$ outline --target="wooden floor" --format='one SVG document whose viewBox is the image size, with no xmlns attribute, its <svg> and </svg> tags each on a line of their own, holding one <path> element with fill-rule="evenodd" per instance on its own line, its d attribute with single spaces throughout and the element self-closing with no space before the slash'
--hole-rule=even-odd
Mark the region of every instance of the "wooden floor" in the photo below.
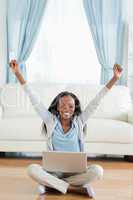
<svg viewBox="0 0 133 200">
<path fill-rule="evenodd" d="M 101 160 L 90 160 L 90 164 L 96 163 L 102 165 L 104 169 L 104 176 L 103 180 L 92 183 L 96 193 L 96 199 L 99 200 L 133 200 L 133 163 L 125 162 L 121 160 Z M 0 200 L 39 200 L 41 199 L 37 196 L 36 189 L 37 184 L 28 177 L 26 171 L 27 166 L 32 163 L 41 163 L 41 161 L 32 159 L 33 160 L 25 159 L 0 159 Z M 57 193 L 56 194 L 52 193 L 48 193 L 45 198 L 47 200 L 80 200 L 89 199 L 87 196 L 74 193 L 68 193 L 65 195 Z"/>
</svg>

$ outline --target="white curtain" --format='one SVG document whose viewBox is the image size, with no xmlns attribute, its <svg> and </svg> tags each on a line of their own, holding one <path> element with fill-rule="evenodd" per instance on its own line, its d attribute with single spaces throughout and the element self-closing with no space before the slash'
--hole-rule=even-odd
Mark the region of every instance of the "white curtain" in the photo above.
<svg viewBox="0 0 133 200">
<path fill-rule="evenodd" d="M 29 81 L 34 82 L 42 81 L 49 82 L 58 82 L 73 83 L 77 82 L 84 83 L 88 82 L 91 83 L 100 83 L 100 66 L 98 62 L 95 50 L 86 18 L 82 2 L 82 0 L 55 0 L 49 0 L 48 3 L 44 18 L 44 23 L 42 23 L 42 28 L 40 34 L 30 57 L 27 63 L 28 64 L 27 71 Z"/>
</svg>

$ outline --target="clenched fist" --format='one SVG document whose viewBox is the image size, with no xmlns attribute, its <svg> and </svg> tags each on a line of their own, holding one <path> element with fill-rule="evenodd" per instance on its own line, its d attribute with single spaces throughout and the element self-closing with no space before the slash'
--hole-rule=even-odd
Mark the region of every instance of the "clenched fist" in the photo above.
<svg viewBox="0 0 133 200">
<path fill-rule="evenodd" d="M 11 62 L 9 64 L 11 68 L 14 73 L 19 72 L 19 68 L 18 64 L 16 60 L 11 60 Z"/>
</svg>

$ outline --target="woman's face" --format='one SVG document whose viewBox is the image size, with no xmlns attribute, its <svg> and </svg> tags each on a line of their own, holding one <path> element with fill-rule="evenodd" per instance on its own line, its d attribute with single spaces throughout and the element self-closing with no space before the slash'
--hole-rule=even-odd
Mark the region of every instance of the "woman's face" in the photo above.
<svg viewBox="0 0 133 200">
<path fill-rule="evenodd" d="M 67 120 L 72 118 L 73 115 L 75 110 L 75 103 L 74 99 L 70 96 L 63 96 L 65 97 L 61 97 L 59 100 L 58 111 L 60 115 L 61 119 Z"/>
</svg>

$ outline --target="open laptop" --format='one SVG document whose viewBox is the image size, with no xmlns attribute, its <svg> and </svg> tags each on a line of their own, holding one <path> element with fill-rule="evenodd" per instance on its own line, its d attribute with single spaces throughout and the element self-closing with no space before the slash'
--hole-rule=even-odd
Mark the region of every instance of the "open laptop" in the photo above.
<svg viewBox="0 0 133 200">
<path fill-rule="evenodd" d="M 78 173 L 85 172 L 87 168 L 87 154 L 83 152 L 68 152 L 50 151 L 45 151 L 47 152 L 43 152 L 43 157 L 42 162 L 43 168 L 47 171 L 52 172 L 56 172 L 73 173 Z"/>
</svg>

